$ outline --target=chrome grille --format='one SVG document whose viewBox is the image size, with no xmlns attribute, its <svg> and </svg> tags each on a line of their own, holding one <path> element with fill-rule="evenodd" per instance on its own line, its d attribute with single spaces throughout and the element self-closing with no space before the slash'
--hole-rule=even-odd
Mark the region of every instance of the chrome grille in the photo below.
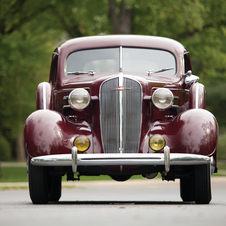
<svg viewBox="0 0 226 226">
<path fill-rule="evenodd" d="M 139 150 L 140 135 L 141 131 L 142 97 L 142 89 L 140 83 L 132 79 L 124 77 L 122 79 L 123 84 L 123 89 L 121 92 L 119 88 L 120 84 L 120 77 L 114 78 L 106 81 L 101 85 L 100 94 L 100 114 L 101 130 L 103 147 L 105 153 L 137 153 Z M 121 109 L 121 115 L 119 114 Z"/>
</svg>

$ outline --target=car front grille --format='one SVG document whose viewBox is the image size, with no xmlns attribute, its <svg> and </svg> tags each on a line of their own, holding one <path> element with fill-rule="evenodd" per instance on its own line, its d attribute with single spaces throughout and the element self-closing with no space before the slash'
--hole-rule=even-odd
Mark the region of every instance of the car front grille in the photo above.
<svg viewBox="0 0 226 226">
<path fill-rule="evenodd" d="M 105 153 L 137 153 L 139 150 L 141 127 L 142 103 L 142 89 L 140 83 L 130 78 L 124 77 L 116 77 L 105 81 L 102 84 L 100 90 L 100 113 L 101 131 L 103 148 Z"/>
</svg>

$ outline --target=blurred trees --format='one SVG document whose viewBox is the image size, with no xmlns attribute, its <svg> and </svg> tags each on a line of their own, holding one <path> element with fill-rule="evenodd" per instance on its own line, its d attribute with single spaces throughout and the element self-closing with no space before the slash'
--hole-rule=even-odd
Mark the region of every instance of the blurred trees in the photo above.
<svg viewBox="0 0 226 226">
<path fill-rule="evenodd" d="M 163 36 L 175 39 L 179 41 L 189 49 L 192 60 L 193 73 L 200 76 L 200 81 L 207 86 L 207 106 L 216 116 L 222 128 L 226 128 L 226 120 L 224 116 L 226 109 L 226 96 L 223 91 L 226 86 L 226 46 L 226 2 L 222 0 L 148 0 L 100 0 L 96 1 L 88 0 L 69 0 L 65 1 L 55 0 L 46 1 L 42 0 L 37 1 L 31 0 L 0 0 L 0 120 L 0 159 L 19 158 L 20 154 L 16 154 L 16 148 L 21 141 L 23 122 L 30 113 L 35 110 L 35 94 L 38 83 L 42 81 L 48 81 L 48 75 L 52 50 L 61 42 L 67 39 L 76 37 L 103 34 L 138 34 Z"/>
<path fill-rule="evenodd" d="M 40 7 L 36 7 L 33 1 L 18 0 L 14 1 L 1 0 L 0 3 L 0 83 L 0 140 L 4 145 L 0 147 L 0 159 L 8 159 L 13 157 L 15 158 L 21 156 L 20 160 L 24 160 L 25 156 L 24 151 L 22 155 L 16 155 L 17 144 L 22 142 L 16 138 L 21 138 L 23 134 L 23 123 L 26 118 L 35 107 L 35 90 L 39 81 L 45 79 L 48 72 L 49 63 L 47 63 L 51 57 L 48 53 L 48 45 L 47 40 L 41 35 L 46 31 L 39 29 L 38 36 L 33 29 L 38 22 L 32 21 L 34 17 L 38 17 L 42 12 L 44 10 L 42 4 Z M 11 151 L 10 155 L 7 153 Z"/>
</svg>

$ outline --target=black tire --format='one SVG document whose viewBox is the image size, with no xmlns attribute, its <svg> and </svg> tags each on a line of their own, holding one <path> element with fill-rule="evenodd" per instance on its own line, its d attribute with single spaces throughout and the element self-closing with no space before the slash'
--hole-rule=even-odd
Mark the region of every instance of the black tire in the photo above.
<svg viewBox="0 0 226 226">
<path fill-rule="evenodd" d="M 46 169 L 45 167 L 35 166 L 30 163 L 30 158 L 28 161 L 28 173 L 29 189 L 30 197 L 34 205 L 35 204 L 47 204 L 49 200 L 48 194 L 47 175 Z"/>
<path fill-rule="evenodd" d="M 195 173 L 194 177 L 195 181 L 194 187 L 195 195 L 195 203 L 198 204 L 209 204 L 209 201 L 210 203 L 212 197 L 211 192 L 211 187 L 210 168 L 210 164 L 206 164 L 208 165 L 203 165 L 195 166 L 194 173 Z"/>
<path fill-rule="evenodd" d="M 57 176 L 51 175 L 48 173 L 48 169 L 47 167 L 35 166 L 30 163 L 30 159 L 29 158 L 28 167 L 28 171 L 29 187 L 30 197 L 34 205 L 35 204 L 46 204 L 50 201 L 56 202 L 60 199 L 61 195 L 61 176 Z"/>
<path fill-rule="evenodd" d="M 189 175 L 191 176 L 185 177 L 180 179 L 180 195 L 183 201 L 185 202 L 189 202 L 194 201 L 194 179 L 193 175 Z"/>
<path fill-rule="evenodd" d="M 61 196 L 61 190 L 62 184 L 61 186 L 62 182 L 61 184 L 62 181 L 61 176 L 52 176 L 50 177 L 49 178 L 48 183 L 49 197 L 49 201 L 51 201 L 55 202 L 59 201 L 59 200 Z"/>
</svg>

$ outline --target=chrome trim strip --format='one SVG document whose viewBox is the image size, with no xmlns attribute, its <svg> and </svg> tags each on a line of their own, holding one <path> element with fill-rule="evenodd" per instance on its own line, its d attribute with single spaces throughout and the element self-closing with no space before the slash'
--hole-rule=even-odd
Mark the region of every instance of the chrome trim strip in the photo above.
<svg viewBox="0 0 226 226">
<path fill-rule="evenodd" d="M 123 151 L 123 133 L 122 135 L 123 129 L 122 130 L 123 126 L 123 91 L 119 91 L 119 106 L 120 110 L 119 108 L 120 113 L 119 120 L 120 126 L 119 124 L 120 130 L 119 151 L 122 155 Z M 122 46 L 120 46 L 120 68 L 119 72 L 120 70 L 119 77 L 119 87 L 123 87 L 123 76 L 122 71 L 123 71 L 122 67 L 123 61 L 122 62 L 123 55 L 122 51 Z"/>
<path fill-rule="evenodd" d="M 47 83 L 43 82 L 43 110 L 46 110 L 47 106 L 46 108 L 46 84 Z"/>
<path fill-rule="evenodd" d="M 118 63 L 120 64 L 119 67 L 120 65 L 119 72 L 122 72 L 123 70 L 122 66 L 123 64 L 123 59 L 122 61 L 123 55 L 123 51 L 122 53 L 123 49 L 122 51 L 122 46 L 120 46 L 120 51 L 119 55 L 120 53 L 119 58 L 120 62 Z"/>
<path fill-rule="evenodd" d="M 119 109 L 120 113 L 119 120 L 120 126 L 119 124 L 120 130 L 120 135 L 119 148 L 119 152 L 122 153 L 123 153 L 123 91 L 119 91 Z M 123 87 L 123 75 L 121 72 L 119 75 L 119 87 Z"/>
</svg>

